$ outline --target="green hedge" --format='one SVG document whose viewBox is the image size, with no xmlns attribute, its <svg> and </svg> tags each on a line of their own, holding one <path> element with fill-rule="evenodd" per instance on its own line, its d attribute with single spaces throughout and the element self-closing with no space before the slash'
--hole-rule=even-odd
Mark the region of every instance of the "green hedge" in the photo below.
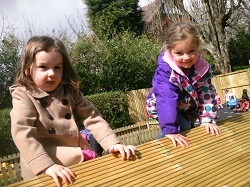
<svg viewBox="0 0 250 187">
<path fill-rule="evenodd" d="M 4 110 L 0 110 L 0 143 L 1 141 L 0 150 L 0 156 L 4 156 L 9 155 L 15 153 L 19 152 L 18 151 L 13 141 L 11 134 L 11 128 L 10 117 L 9 112 L 10 114 L 10 109 L 2 109 Z"/>
<path fill-rule="evenodd" d="M 103 117 L 110 125 L 112 129 L 114 129 L 126 126 L 131 124 L 128 108 L 128 102 L 127 95 L 120 91 L 113 91 L 115 92 L 110 92 L 97 94 L 93 95 L 87 96 L 87 99 L 96 106 L 101 113 Z"/>
<path fill-rule="evenodd" d="M 244 70 L 245 69 L 250 69 L 250 65 L 248 66 L 232 66 L 232 71 Z"/>
<path fill-rule="evenodd" d="M 114 91 L 116 92 L 111 92 L 92 95 L 91 96 L 87 96 L 87 99 L 91 102 L 98 108 L 102 115 L 105 120 L 107 120 L 110 125 L 112 129 L 123 127 L 131 124 L 128 109 L 127 95 L 119 91 Z M 15 145 L 12 138 L 11 133 L 11 128 L 10 117 L 9 112 L 10 114 L 10 109 L 2 109 L 4 110 L 0 110 L 0 140 L 1 144 L 0 149 L 0 156 L 4 156 L 19 152 Z M 80 127 L 78 128 L 82 128 L 82 126 Z"/>
</svg>

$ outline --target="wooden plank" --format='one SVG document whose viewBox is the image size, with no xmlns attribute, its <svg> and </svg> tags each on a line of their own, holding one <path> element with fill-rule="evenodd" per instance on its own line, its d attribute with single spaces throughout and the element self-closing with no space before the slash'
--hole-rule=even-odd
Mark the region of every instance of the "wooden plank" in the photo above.
<svg viewBox="0 0 250 187">
<path fill-rule="evenodd" d="M 165 138 L 159 140 L 155 140 L 137 146 L 136 156 L 132 157 L 129 161 L 121 161 L 121 156 L 118 154 L 113 155 L 111 154 L 70 167 L 77 174 L 76 181 L 71 186 L 139 186 L 213 186 L 217 187 L 226 186 L 249 186 L 250 182 L 250 145 L 248 140 L 250 136 L 250 112 L 219 122 L 222 132 L 221 136 L 214 136 L 210 134 L 206 134 L 204 127 L 198 127 L 182 133 L 189 138 L 190 147 L 184 149 L 179 146 L 174 148 L 171 141 Z M 41 175 L 30 180 L 15 183 L 9 186 L 55 186 L 53 181 L 49 176 Z M 140 131 L 139 136 L 147 140 L 150 136 L 143 136 L 145 129 Z M 136 137 L 133 136 L 127 138 Z"/>
<path fill-rule="evenodd" d="M 8 175 L 5 167 L 1 167 L 2 181 L 1 183 L 5 184 L 3 185 L 6 186 L 9 184 L 8 178 Z"/>
<path fill-rule="evenodd" d="M 5 186 L 22 180 L 21 174 L 20 167 L 19 163 L 14 163 L 16 164 L 11 164 L 9 165 L 3 164 L 3 167 L 1 167 L 1 175 L 0 180 L 1 178 L 0 186 Z"/>
<path fill-rule="evenodd" d="M 149 119 L 148 118 L 146 115 L 146 105 L 145 100 L 148 93 L 150 89 L 151 88 L 146 88 L 148 89 L 142 89 L 129 91 L 127 94 L 128 99 L 129 103 L 129 112 L 131 120 L 134 123 L 141 121 L 145 121 Z"/>
</svg>

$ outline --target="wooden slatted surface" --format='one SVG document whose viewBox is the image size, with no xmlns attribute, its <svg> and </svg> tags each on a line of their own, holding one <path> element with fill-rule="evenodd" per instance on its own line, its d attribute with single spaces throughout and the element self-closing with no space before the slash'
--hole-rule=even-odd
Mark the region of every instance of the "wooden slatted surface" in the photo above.
<svg viewBox="0 0 250 187">
<path fill-rule="evenodd" d="M 120 155 L 115 155 L 116 157 L 110 154 L 81 164 L 70 167 L 77 175 L 76 181 L 72 186 L 137 186 L 135 187 L 146 186 L 209 186 L 227 187 L 236 186 L 250 186 L 250 145 L 249 141 L 250 135 L 250 111 L 243 114 L 225 121 L 220 122 L 220 126 L 222 131 L 221 135 L 216 137 L 206 134 L 204 127 L 200 127 L 184 132 L 190 141 L 190 147 L 185 149 L 179 147 L 174 148 L 169 140 L 165 138 L 153 141 L 137 146 L 138 151 L 135 157 L 128 161 L 121 161 Z M 49 176 L 42 175 L 29 180 L 16 183 L 9 186 L 55 186 L 53 180 Z"/>
<path fill-rule="evenodd" d="M 133 123 L 136 123 L 142 121 L 147 121 L 148 119 L 147 115 L 146 114 L 146 102 L 145 100 L 148 93 L 150 89 L 151 88 L 147 88 L 145 89 L 133 90 L 128 92 L 127 95 L 129 103 L 129 110 L 130 118 Z"/>
</svg>

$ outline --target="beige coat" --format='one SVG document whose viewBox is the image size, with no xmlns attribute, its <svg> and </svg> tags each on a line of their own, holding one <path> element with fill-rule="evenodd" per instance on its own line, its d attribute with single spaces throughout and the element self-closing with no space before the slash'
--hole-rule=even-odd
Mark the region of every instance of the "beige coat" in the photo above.
<svg viewBox="0 0 250 187">
<path fill-rule="evenodd" d="M 11 86 L 10 89 L 12 96 L 13 108 L 10 113 L 11 117 L 11 131 L 13 139 L 20 152 L 21 158 L 21 165 L 23 178 L 27 179 L 39 174 L 41 172 L 46 168 L 56 163 L 68 166 L 82 162 L 84 159 L 81 149 L 90 149 L 88 143 L 82 139 L 75 121 L 75 119 L 86 127 L 106 151 L 113 145 L 120 142 L 119 140 L 106 121 L 101 116 L 98 110 L 78 91 L 66 89 L 67 85 L 62 85 L 50 93 L 45 92 L 39 89 L 35 90 L 26 90 L 26 87 Z"/>
</svg>

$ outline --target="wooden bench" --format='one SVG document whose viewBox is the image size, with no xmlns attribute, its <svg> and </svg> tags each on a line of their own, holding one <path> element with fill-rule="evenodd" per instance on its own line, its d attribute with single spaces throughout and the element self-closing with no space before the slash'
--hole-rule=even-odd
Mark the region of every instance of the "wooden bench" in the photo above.
<svg viewBox="0 0 250 187">
<path fill-rule="evenodd" d="M 116 134 L 119 138 L 123 144 L 127 144 L 137 145 L 154 140 L 157 135 L 159 131 L 159 129 L 158 122 L 153 123 L 149 124 L 146 122 L 143 122 L 117 129 L 114 130 Z M 0 187 L 15 183 L 22 180 L 21 171 L 19 161 L 20 163 L 20 154 L 18 153 L 16 154 L 10 155 L 2 157 L 0 157 L 1 170 L 0 171 Z"/>
<path fill-rule="evenodd" d="M 76 165 L 69 167 L 77 174 L 76 181 L 71 186 L 134 186 L 138 187 L 143 186 L 216 186 L 220 187 L 225 186 L 250 186 L 250 146 L 249 142 L 250 132 L 250 112 L 246 112 L 241 115 L 219 122 L 222 132 L 220 136 L 213 136 L 210 134 L 206 134 L 204 127 L 198 127 L 182 133 L 189 138 L 190 147 L 184 149 L 180 147 L 174 148 L 170 140 L 165 138 L 148 142 L 137 146 L 138 151 L 135 156 L 128 161 L 121 161 L 120 154 L 114 155 L 110 154 L 105 156 Z M 9 186 L 55 186 L 54 181 L 48 176 L 42 174 L 29 180 L 25 180 L 13 184 Z"/>
</svg>

